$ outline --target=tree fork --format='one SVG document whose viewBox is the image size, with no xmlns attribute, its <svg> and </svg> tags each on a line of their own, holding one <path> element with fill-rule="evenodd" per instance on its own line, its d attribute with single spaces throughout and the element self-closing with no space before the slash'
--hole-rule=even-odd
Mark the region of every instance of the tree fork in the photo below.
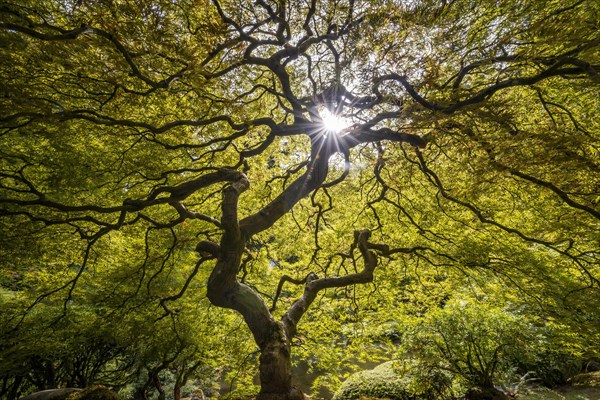
<svg viewBox="0 0 600 400">
<path fill-rule="evenodd" d="M 371 282 L 373 278 L 373 272 L 377 264 L 377 258 L 371 249 L 378 249 L 377 245 L 369 244 L 370 230 L 355 231 L 352 250 L 358 247 L 365 264 L 364 269 L 357 273 L 339 277 L 319 278 L 314 274 L 310 274 L 301 282 L 306 283 L 303 296 L 295 301 L 279 322 L 275 320 L 262 298 L 249 287 L 239 282 L 237 276 L 247 238 L 247 234 L 241 230 L 237 212 L 239 195 L 250 187 L 248 179 L 242 174 L 239 179 L 226 186 L 223 191 L 221 226 L 225 229 L 219 246 L 210 242 L 199 242 L 198 249 L 217 256 L 217 263 L 209 278 L 207 286 L 207 296 L 213 305 L 235 310 L 241 314 L 253 335 L 254 339 L 260 350 L 260 378 L 261 388 L 257 400 L 298 400 L 304 397 L 303 393 L 292 384 L 291 360 L 291 338 L 295 335 L 298 322 L 321 290 Z"/>
<path fill-rule="evenodd" d="M 239 195 L 249 187 L 249 183 L 246 177 L 242 175 L 239 179 L 223 189 L 222 216 L 221 222 L 224 230 L 220 245 L 202 241 L 199 245 L 200 249 L 217 255 L 217 263 L 209 278 L 207 286 L 207 296 L 213 305 L 235 310 L 241 314 L 253 335 L 254 339 L 260 350 L 260 374 L 261 390 L 256 399 L 263 400 L 296 400 L 304 398 L 302 392 L 292 386 L 290 339 L 286 334 L 282 324 L 275 321 L 261 297 L 250 288 L 237 280 L 237 274 L 247 238 L 240 231 L 237 213 Z"/>
</svg>

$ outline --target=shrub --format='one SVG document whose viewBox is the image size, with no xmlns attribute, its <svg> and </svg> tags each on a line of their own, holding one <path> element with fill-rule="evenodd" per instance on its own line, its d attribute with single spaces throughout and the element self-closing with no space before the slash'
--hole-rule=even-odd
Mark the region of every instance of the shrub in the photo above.
<svg viewBox="0 0 600 400">
<path fill-rule="evenodd" d="M 528 350 L 531 337 L 530 325 L 520 317 L 500 308 L 488 304 L 454 300 L 448 302 L 444 308 L 435 311 L 426 316 L 421 324 L 405 336 L 404 353 L 415 357 L 435 371 L 450 371 L 458 384 L 465 390 L 474 388 L 491 389 L 514 371 L 514 355 Z"/>
<path fill-rule="evenodd" d="M 509 388 L 508 392 L 513 392 L 512 388 L 519 377 L 527 377 L 537 383 L 551 387 L 566 383 L 569 378 L 581 370 L 582 364 L 578 345 L 569 341 L 573 334 L 562 325 L 555 322 L 549 322 L 526 313 L 484 301 L 452 299 L 442 308 L 428 313 L 419 324 L 405 334 L 401 349 L 402 354 L 410 355 L 433 371 L 447 371 L 452 374 L 454 386 L 469 398 L 481 398 L 502 397 L 496 388 L 500 386 Z"/>
<path fill-rule="evenodd" d="M 548 387 L 553 387 L 565 384 L 572 377 L 581 371 L 582 365 L 581 359 L 567 351 L 555 347 L 559 346 L 550 342 L 546 342 L 543 346 L 533 349 L 526 353 L 516 354 L 514 362 L 516 366 L 516 372 L 521 375 L 531 373 L 535 379 L 536 383 Z"/>
<path fill-rule="evenodd" d="M 442 373 L 423 370 L 422 366 L 413 360 L 406 360 L 402 361 L 391 361 L 382 364 L 372 370 L 358 372 L 345 381 L 334 395 L 332 400 L 354 400 L 362 398 L 384 398 L 398 400 L 427 400 L 434 399 L 449 392 L 450 379 Z"/>
</svg>

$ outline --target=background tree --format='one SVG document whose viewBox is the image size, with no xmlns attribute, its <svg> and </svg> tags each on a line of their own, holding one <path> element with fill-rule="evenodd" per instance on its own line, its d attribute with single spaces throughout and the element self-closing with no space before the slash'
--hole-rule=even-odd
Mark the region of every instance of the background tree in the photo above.
<svg viewBox="0 0 600 400">
<path fill-rule="evenodd" d="M 55 321 L 68 317 L 80 297 L 93 288 L 82 284 L 90 274 L 118 294 L 120 308 L 132 307 L 139 294 L 171 316 L 194 288 L 219 307 L 235 310 L 243 317 L 260 351 L 260 400 L 301 398 L 291 379 L 291 345 L 300 321 L 313 303 L 349 294 L 348 287 L 373 281 L 378 264 L 391 271 L 391 280 L 409 270 L 435 272 L 441 281 L 449 269 L 476 279 L 483 271 L 511 284 L 548 312 L 578 311 L 589 338 L 597 334 L 594 296 L 598 295 L 598 131 L 599 5 L 592 1 L 556 2 L 473 2 L 267 1 L 46 1 L 6 3 L 0 8 L 2 52 L 2 115 L 0 119 L 0 190 L 3 274 L 9 288 L 35 294 L 33 302 L 10 318 L 13 336 L 45 302 L 63 302 Z M 193 284 L 203 270 L 208 276 L 206 287 Z M 122 281 L 104 282 L 101 276 L 120 273 Z"/>
</svg>

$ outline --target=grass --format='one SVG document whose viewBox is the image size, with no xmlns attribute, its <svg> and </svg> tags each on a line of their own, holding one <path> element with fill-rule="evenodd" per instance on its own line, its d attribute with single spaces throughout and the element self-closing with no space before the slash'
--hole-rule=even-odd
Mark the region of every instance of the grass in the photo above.
<svg viewBox="0 0 600 400">
<path fill-rule="evenodd" d="M 553 390 L 541 388 L 520 397 L 518 399 L 527 400 L 600 400 L 600 388 L 588 387 L 577 387 L 567 386 L 569 387 L 564 387 Z"/>
</svg>

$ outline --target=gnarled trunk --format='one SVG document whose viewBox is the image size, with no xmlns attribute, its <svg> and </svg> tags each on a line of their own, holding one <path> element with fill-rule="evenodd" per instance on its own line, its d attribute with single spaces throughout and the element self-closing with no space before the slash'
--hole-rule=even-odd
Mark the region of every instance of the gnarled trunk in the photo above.
<svg viewBox="0 0 600 400">
<path fill-rule="evenodd" d="M 261 390 L 257 397 L 257 400 L 296 400 L 303 399 L 303 393 L 292 385 L 291 361 L 290 343 L 284 332 L 282 325 L 278 323 L 272 325 L 272 328 L 269 336 L 263 340 L 261 348 L 260 363 L 259 369 L 260 373 Z"/>
<path fill-rule="evenodd" d="M 237 280 L 237 274 L 246 239 L 240 230 L 237 217 L 237 202 L 239 194 L 248 188 L 249 183 L 245 178 L 233 183 L 224 189 L 222 208 L 223 212 L 222 221 L 224 231 L 219 248 L 212 250 L 217 258 L 217 262 L 208 280 L 207 287 L 207 297 L 214 305 L 235 310 L 241 314 L 253 335 L 254 339 L 260 350 L 260 376 L 261 390 L 256 399 L 261 400 L 298 400 L 303 398 L 303 394 L 292 386 L 290 343 L 282 324 L 274 319 L 263 300 L 255 291 Z M 204 243 L 198 246 L 204 249 L 215 246 L 209 246 Z"/>
<path fill-rule="evenodd" d="M 256 400 L 298 400 L 303 398 L 303 394 L 292 385 L 290 342 L 286 335 L 282 324 L 274 320 L 262 299 L 247 287 L 237 282 L 230 282 L 226 285 L 224 280 L 209 280 L 208 291 L 208 296 L 211 302 L 215 305 L 234 309 L 241 313 L 250 329 L 260 350 L 260 364 L 259 368 L 261 389 Z"/>
<path fill-rule="evenodd" d="M 303 398 L 303 393 L 292 386 L 290 340 L 286 335 L 282 324 L 274 320 L 266 305 L 262 299 L 248 287 L 236 281 L 229 281 L 222 279 L 209 279 L 208 290 L 208 297 L 214 305 L 233 309 L 240 312 L 253 335 L 254 339 L 260 350 L 260 367 L 259 365 L 261 390 L 257 397 L 258 400 L 298 400 Z M 217 265 L 215 272 L 219 269 Z"/>
<path fill-rule="evenodd" d="M 271 226 L 301 198 L 319 186 L 327 176 L 328 159 L 333 150 L 327 146 L 321 146 L 323 139 L 314 139 L 311 157 L 312 161 L 309 170 L 300 178 L 295 181 L 276 199 L 258 213 L 238 222 L 238 196 L 249 187 L 249 180 L 243 175 L 224 188 L 223 195 L 221 224 L 224 231 L 219 244 L 204 242 L 198 243 L 197 250 L 204 251 L 218 260 L 207 282 L 207 298 L 216 306 L 235 310 L 242 315 L 260 349 L 260 379 L 261 389 L 256 400 L 299 400 L 304 398 L 303 393 L 292 385 L 290 342 L 296 331 L 297 324 L 312 302 L 319 291 L 329 288 L 342 287 L 357 284 L 371 282 L 377 262 L 375 255 L 369 248 L 387 252 L 387 247 L 379 246 L 368 243 L 370 231 L 355 231 L 355 240 L 350 250 L 358 247 L 366 264 L 363 271 L 340 277 L 319 278 L 314 274 L 309 274 L 302 282 L 306 283 L 305 292 L 284 315 L 281 323 L 275 320 L 260 295 L 237 279 L 241 261 L 247 238 Z"/>
</svg>

